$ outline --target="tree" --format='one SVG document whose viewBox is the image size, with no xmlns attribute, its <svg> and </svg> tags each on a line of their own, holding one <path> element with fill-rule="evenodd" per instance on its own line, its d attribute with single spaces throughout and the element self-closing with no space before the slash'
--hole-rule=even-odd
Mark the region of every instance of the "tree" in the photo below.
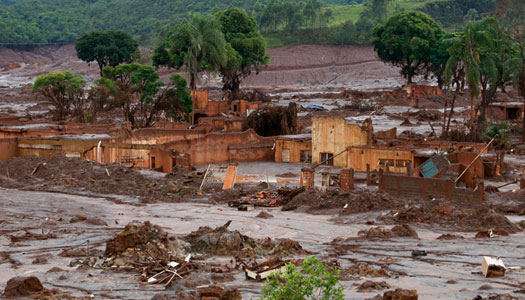
<svg viewBox="0 0 525 300">
<path fill-rule="evenodd" d="M 107 99 L 113 102 L 111 106 L 122 107 L 126 121 L 130 122 L 133 128 L 144 128 L 153 126 L 163 115 L 168 118 L 186 119 L 191 110 L 192 101 L 188 90 L 186 81 L 179 75 L 172 75 L 170 79 L 170 84 L 165 88 L 157 73 L 153 67 L 134 63 L 132 64 L 125 64 L 114 67 L 106 66 L 103 71 L 105 80 L 98 80 L 96 84 L 105 86 L 108 92 Z"/>
<path fill-rule="evenodd" d="M 187 72 L 190 78 L 190 85 L 192 90 L 196 91 L 198 75 L 201 71 L 218 71 L 220 67 L 226 64 L 227 58 L 226 42 L 223 34 L 221 30 L 221 24 L 215 16 L 205 16 L 194 14 L 189 23 L 177 26 L 169 33 L 165 42 L 158 46 L 153 57 L 153 65 L 158 66 L 165 65 L 171 67 L 179 68 L 185 66 Z M 194 122 L 194 117 L 192 113 L 192 125 Z"/>
<path fill-rule="evenodd" d="M 336 269 L 333 273 L 329 271 L 327 266 L 318 261 L 316 257 L 312 257 L 304 260 L 301 264 L 301 269 L 299 269 L 293 264 L 286 264 L 286 273 L 278 273 L 268 279 L 266 284 L 262 289 L 262 295 L 261 300 L 285 300 L 340 300 L 344 299 L 344 287 L 340 286 L 337 275 L 340 271 Z"/>
<path fill-rule="evenodd" d="M 421 73 L 431 63 L 429 59 L 433 50 L 439 43 L 439 41 L 444 34 L 444 31 L 440 25 L 427 15 L 423 13 L 410 11 L 411 12 L 403 12 L 393 16 L 383 25 L 377 25 L 374 29 L 372 35 L 372 44 L 379 57 L 382 61 L 391 63 L 395 66 L 401 67 L 401 73 L 408 83 L 412 83 L 413 77 Z"/>
<path fill-rule="evenodd" d="M 503 26 L 509 30 L 511 36 L 515 43 L 514 50 L 511 58 L 506 63 L 506 69 L 511 80 L 514 85 L 518 90 L 523 99 L 525 112 L 525 2 L 520 0 L 504 0 L 499 3 L 496 9 L 496 12 Z M 525 115 L 522 121 L 522 142 L 525 142 Z"/>
<path fill-rule="evenodd" d="M 223 90 L 229 91 L 231 96 L 230 99 L 237 99 L 240 86 L 242 79 L 250 75 L 253 69 L 257 74 L 261 71 L 260 66 L 269 62 L 269 57 L 266 53 L 266 41 L 257 30 L 256 21 L 243 10 L 238 8 L 230 8 L 230 9 L 217 13 L 216 16 L 221 24 L 222 31 L 228 44 L 226 47 L 227 58 L 227 62 L 220 66 L 220 71 L 223 77 Z"/>
<path fill-rule="evenodd" d="M 167 93 L 173 93 L 168 97 L 175 99 L 175 108 L 179 111 L 183 113 L 182 117 L 178 119 L 189 120 L 189 115 L 192 111 L 192 105 L 193 101 L 188 87 L 187 81 L 179 74 L 172 74 L 170 78 L 170 84 L 167 89 L 166 88 Z M 173 116 L 175 113 L 173 110 L 171 113 Z"/>
<path fill-rule="evenodd" d="M 71 107 L 74 106 L 73 113 L 78 117 L 79 121 L 84 121 L 84 116 L 83 112 L 84 104 L 84 87 L 86 82 L 84 80 L 81 75 L 76 75 L 68 71 L 56 71 L 44 75 L 38 76 L 33 85 L 31 91 L 36 94 L 45 98 L 53 107 L 52 112 L 54 119 L 60 121 L 65 120 L 68 115 L 71 114 Z"/>
<path fill-rule="evenodd" d="M 474 137 L 475 103 L 475 99 L 482 93 L 481 110 L 481 121 L 484 121 L 486 108 L 495 98 L 497 89 L 502 79 L 501 73 L 502 66 L 497 57 L 504 55 L 503 50 L 508 41 L 499 27 L 497 20 L 493 18 L 488 18 L 481 21 L 468 22 L 462 34 L 444 41 L 444 46 L 450 54 L 450 58 L 447 62 L 445 70 L 445 80 L 449 83 L 453 73 L 461 66 L 464 70 L 465 81 L 468 85 L 470 90 L 471 118 L 470 126 L 472 137 Z"/>
<path fill-rule="evenodd" d="M 388 0 L 373 0 L 368 2 L 364 3 L 364 8 L 360 15 L 358 20 L 356 23 L 356 27 L 358 34 L 360 43 L 369 44 L 371 36 L 373 29 L 377 24 L 381 24 L 385 22 L 387 17 L 387 12 Z"/>
<path fill-rule="evenodd" d="M 122 31 L 106 31 L 104 32 L 93 32 L 85 35 L 78 39 L 75 46 L 78 58 L 89 63 L 95 61 L 98 63 L 101 76 L 104 66 L 110 66 L 114 67 L 122 63 L 130 63 L 138 54 L 138 42 L 130 35 Z"/>
</svg>

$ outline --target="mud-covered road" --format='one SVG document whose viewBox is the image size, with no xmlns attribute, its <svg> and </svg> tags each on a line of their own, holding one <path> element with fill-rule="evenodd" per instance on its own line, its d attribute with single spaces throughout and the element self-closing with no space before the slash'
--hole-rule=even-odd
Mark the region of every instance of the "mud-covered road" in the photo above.
<svg viewBox="0 0 525 300">
<path fill-rule="evenodd" d="M 524 232 L 505 237 L 498 237 L 490 239 L 473 239 L 473 233 L 450 232 L 462 235 L 465 239 L 437 240 L 438 236 L 447 232 L 428 226 L 414 226 L 420 239 L 398 238 L 384 240 L 348 239 L 357 236 L 358 231 L 371 227 L 365 224 L 366 220 L 373 219 L 381 213 L 351 215 L 342 222 L 334 222 L 331 215 L 314 215 L 281 211 L 277 209 L 259 209 L 245 213 L 222 205 L 213 205 L 204 199 L 191 203 L 163 203 L 140 205 L 132 198 L 123 198 L 123 202 L 117 204 L 102 197 L 88 197 L 54 193 L 1 189 L 0 194 L 0 253 L 9 259 L 0 260 L 0 290 L 8 279 L 16 275 L 37 275 L 47 288 L 57 287 L 78 296 L 94 295 L 95 299 L 148 299 L 163 290 L 157 286 L 141 284 L 136 278 L 139 274 L 135 272 L 117 272 L 110 270 L 68 267 L 73 258 L 58 255 L 64 250 L 90 248 L 103 250 L 105 241 L 122 230 L 123 226 L 132 220 L 147 221 L 159 225 L 172 235 L 181 236 L 195 230 L 200 226 L 219 226 L 232 219 L 231 229 L 255 238 L 290 238 L 296 240 L 306 249 L 316 252 L 316 256 L 324 260 L 335 260 L 343 270 L 357 263 L 387 270 L 387 277 L 374 278 L 355 274 L 344 279 L 346 299 L 363 299 L 374 296 L 381 291 L 357 292 L 357 285 L 366 280 L 385 281 L 391 286 L 418 290 L 421 299 L 471 299 L 477 295 L 509 294 L 520 299 L 524 287 L 519 283 L 525 279 L 525 270 L 510 270 L 504 278 L 486 279 L 480 273 L 481 256 L 500 256 L 508 267 L 525 265 L 523 242 L 525 236 Z M 235 270 L 233 280 L 223 285 L 237 287 L 245 300 L 257 297 L 261 284 L 246 280 L 241 270 Z M 76 214 L 97 220 L 69 223 Z M 10 236 L 24 236 L 28 231 L 34 238 L 12 242 Z M 275 216 L 269 220 L 254 217 L 263 210 Z M 411 257 L 412 250 L 425 250 L 428 255 L 418 258 Z M 211 261 L 224 261 L 229 258 L 214 257 Z M 176 282 L 171 289 L 177 289 Z M 331 242 L 338 237 L 337 243 Z"/>
</svg>

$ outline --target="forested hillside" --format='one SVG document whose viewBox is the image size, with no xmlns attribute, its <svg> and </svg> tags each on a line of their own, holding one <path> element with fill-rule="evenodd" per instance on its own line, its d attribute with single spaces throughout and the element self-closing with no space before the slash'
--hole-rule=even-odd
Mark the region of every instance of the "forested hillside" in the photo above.
<svg viewBox="0 0 525 300">
<path fill-rule="evenodd" d="M 101 30 L 123 30 L 133 35 L 143 44 L 155 44 L 172 25 L 184 22 L 191 13 L 212 13 L 233 6 L 240 7 L 248 11 L 259 22 L 259 28 L 272 46 L 306 43 L 333 44 L 345 44 L 368 43 L 370 29 L 393 13 L 408 9 L 417 9 L 427 12 L 448 28 L 463 24 L 466 16 L 474 19 L 491 11 L 497 1 L 493 0 L 219 0 L 59 0 L 0 0 L 0 46 L 23 46 L 27 44 L 66 43 L 73 42 L 81 35 L 87 32 Z"/>
</svg>

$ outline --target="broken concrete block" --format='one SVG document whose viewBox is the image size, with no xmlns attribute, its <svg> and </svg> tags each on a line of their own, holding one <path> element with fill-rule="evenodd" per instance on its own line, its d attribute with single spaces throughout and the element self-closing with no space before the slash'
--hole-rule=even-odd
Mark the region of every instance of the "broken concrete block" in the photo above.
<svg viewBox="0 0 525 300">
<path fill-rule="evenodd" d="M 501 259 L 497 258 L 490 257 L 484 256 L 482 259 L 482 267 L 481 267 L 483 275 L 486 277 L 504 277 L 505 275 L 506 268 Z"/>
<path fill-rule="evenodd" d="M 20 276 L 18 277 L 14 277 L 9 280 L 6 285 L 4 292 L 4 296 L 9 297 L 13 297 L 28 296 L 32 294 L 43 290 L 44 289 L 40 281 L 37 277 L 33 276 L 27 277 Z"/>
</svg>

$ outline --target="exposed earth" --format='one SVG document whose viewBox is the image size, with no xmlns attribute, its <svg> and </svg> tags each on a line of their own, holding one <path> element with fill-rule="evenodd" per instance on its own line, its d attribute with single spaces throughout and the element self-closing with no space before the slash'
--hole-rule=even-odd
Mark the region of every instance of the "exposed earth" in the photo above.
<svg viewBox="0 0 525 300">
<path fill-rule="evenodd" d="M 525 299 L 524 196 L 516 184 L 507 186 L 498 193 L 487 193 L 486 202 L 466 205 L 440 199 L 400 198 L 383 193 L 359 180 L 353 193 L 297 190 L 302 164 L 244 163 L 239 165 L 239 173 L 263 176 L 266 182 L 237 185 L 229 191 L 199 190 L 205 166 L 197 166 L 193 172 L 179 169 L 167 175 L 150 171 L 142 171 L 114 164 L 107 165 L 58 156 L 51 158 L 24 157 L 0 163 L 0 291 L 7 287 L 15 293 L 31 292 L 34 299 L 167 299 L 256 299 L 264 283 L 246 279 L 242 268 L 268 260 L 299 262 L 306 257 L 315 256 L 332 268 L 338 268 L 347 299 L 369 299 L 399 289 L 417 290 L 420 299 Z M 299 122 L 308 123 L 309 104 L 317 104 L 335 114 L 342 109 L 353 110 L 352 120 L 359 121 L 372 117 L 376 131 L 398 127 L 398 133 L 423 138 L 430 134 L 443 118 L 443 102 L 449 95 L 422 99 L 417 109 L 407 98 L 382 97 L 381 90 L 398 88 L 404 83 L 397 70 L 380 62 L 370 47 L 306 46 L 269 49 L 272 60 L 262 73 L 245 80 L 244 87 L 264 90 L 276 105 L 286 106 L 291 102 L 299 103 Z M 90 83 L 99 76 L 96 64 L 88 65 L 75 57 L 73 44 L 57 48 L 44 48 L 28 52 L 0 49 L 0 69 L 12 65 L 0 74 L 0 114 L 18 115 L 45 121 L 47 106 L 30 95 L 28 85 L 38 75 L 55 70 L 70 70 L 84 75 Z M 275 193 L 283 197 L 279 205 L 244 211 L 228 205 L 262 191 Z M 509 269 L 503 278 L 485 278 L 481 273 L 482 256 L 500 257 Z M 508 154 L 506 158 L 509 170 L 490 183 L 495 186 L 516 179 L 525 162 L 521 156 Z M 459 135 L 468 99 L 460 95 L 453 121 Z M 208 74 L 200 83 L 214 91 L 221 85 Z M 170 71 L 161 69 L 164 79 Z M 15 276 L 26 277 L 9 282 Z"/>
</svg>

